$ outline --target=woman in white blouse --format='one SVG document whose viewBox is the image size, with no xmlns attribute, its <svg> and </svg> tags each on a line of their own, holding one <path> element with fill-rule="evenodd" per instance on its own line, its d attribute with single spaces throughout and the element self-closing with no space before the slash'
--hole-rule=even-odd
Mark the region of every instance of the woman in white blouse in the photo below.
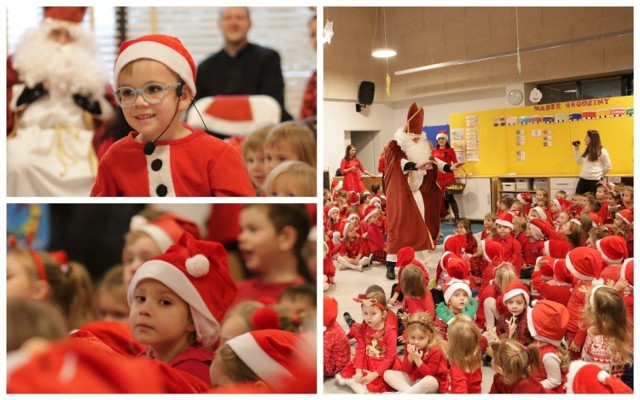
<svg viewBox="0 0 640 400">
<path fill-rule="evenodd" d="M 593 130 L 588 130 L 584 139 L 586 147 L 582 154 L 579 153 L 579 142 L 574 142 L 575 156 L 577 163 L 582 165 L 582 169 L 579 175 L 579 180 L 575 192 L 577 194 L 582 194 L 587 192 L 591 192 L 595 194 L 597 184 L 611 169 L 611 161 L 608 153 L 601 143 L 599 131 Z"/>
</svg>

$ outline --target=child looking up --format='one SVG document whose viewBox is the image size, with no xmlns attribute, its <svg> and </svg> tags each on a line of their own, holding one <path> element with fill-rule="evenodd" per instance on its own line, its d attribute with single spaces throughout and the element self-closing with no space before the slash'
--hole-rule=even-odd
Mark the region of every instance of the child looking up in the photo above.
<svg viewBox="0 0 640 400">
<path fill-rule="evenodd" d="M 238 282 L 238 293 L 232 305 L 247 300 L 255 300 L 263 298 L 270 298 L 276 301 L 282 292 L 290 286 L 306 282 L 312 282 L 302 251 L 310 229 L 309 215 L 303 204 L 250 204 L 243 207 L 239 217 L 240 231 L 238 239 L 240 253 L 250 274 L 248 278 Z"/>
<path fill-rule="evenodd" d="M 126 41 L 121 45 L 114 67 L 115 97 L 122 109 L 126 120 L 134 130 L 126 137 L 113 144 L 101 159 L 91 196 L 256 196 L 239 153 L 228 144 L 200 130 L 191 131 L 180 124 L 180 114 L 189 106 L 196 91 L 195 84 L 196 68 L 195 63 L 188 51 L 177 38 L 164 35 L 153 34 Z"/>
<path fill-rule="evenodd" d="M 526 348 L 516 341 L 512 339 L 506 339 L 491 345 L 493 356 L 492 367 L 496 373 L 493 378 L 493 382 L 489 393 L 546 393 L 545 388 L 533 377 L 540 372 L 540 356 L 537 346 L 530 346 Z"/>
<path fill-rule="evenodd" d="M 481 393 L 482 373 L 482 355 L 484 351 L 481 345 L 481 340 L 482 336 L 480 330 L 473 321 L 463 315 L 459 315 L 454 318 L 448 332 L 447 354 L 450 366 L 449 371 L 449 393 Z"/>
<path fill-rule="evenodd" d="M 441 339 L 435 328 L 431 315 L 427 313 L 416 313 L 407 317 L 405 330 L 406 338 L 406 349 L 405 356 L 402 362 L 402 370 L 388 370 L 384 372 L 384 380 L 393 388 L 403 393 L 448 393 L 448 374 L 447 361 L 442 349 Z"/>
<path fill-rule="evenodd" d="M 130 317 L 130 325 L 134 336 L 138 342 L 149 346 L 146 355 L 175 368 L 190 373 L 209 383 L 209 367 L 213 356 L 212 349 L 219 337 L 221 321 L 236 293 L 236 287 L 229 270 L 226 254 L 221 244 L 196 240 L 186 232 L 177 244 L 169 248 L 166 253 L 145 262 L 136 272 L 128 289 L 127 299 L 131 308 Z"/>
<path fill-rule="evenodd" d="M 624 186 L 621 190 L 622 205 L 624 209 L 631 209 L 631 211 L 634 207 L 633 194 L 633 187 L 631 186 Z"/>
<path fill-rule="evenodd" d="M 541 207 L 545 210 L 549 208 L 549 203 L 548 194 L 546 190 L 544 189 L 537 189 L 535 193 L 535 197 L 533 202 L 535 207 Z"/>
</svg>

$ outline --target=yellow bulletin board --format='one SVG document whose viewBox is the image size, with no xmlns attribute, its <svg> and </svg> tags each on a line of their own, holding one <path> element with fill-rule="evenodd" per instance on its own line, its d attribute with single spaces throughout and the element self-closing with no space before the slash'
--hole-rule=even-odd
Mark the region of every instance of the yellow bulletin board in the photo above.
<svg viewBox="0 0 640 400">
<path fill-rule="evenodd" d="M 626 96 L 574 101 L 514 108 L 450 114 L 449 118 L 453 140 L 453 133 L 469 132 L 478 136 L 478 161 L 467 160 L 465 167 L 466 173 L 474 175 L 504 175 L 510 173 L 522 175 L 578 175 L 581 167 L 576 164 L 572 143 L 575 139 L 581 141 L 580 152 L 585 151 L 584 138 L 588 129 L 596 129 L 600 134 L 603 145 L 610 155 L 612 166 L 611 174 L 633 174 L 633 96 Z M 476 123 L 477 129 L 467 126 Z"/>
</svg>

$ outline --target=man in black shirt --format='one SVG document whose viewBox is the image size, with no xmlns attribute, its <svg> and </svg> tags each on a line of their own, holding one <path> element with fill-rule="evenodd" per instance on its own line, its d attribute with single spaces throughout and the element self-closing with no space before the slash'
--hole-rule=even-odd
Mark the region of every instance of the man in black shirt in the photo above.
<svg viewBox="0 0 640 400">
<path fill-rule="evenodd" d="M 219 95 L 250 94 L 262 94 L 271 96 L 279 103 L 282 111 L 281 120 L 286 121 L 291 120 L 292 116 L 286 111 L 284 104 L 284 81 L 278 52 L 249 42 L 247 35 L 251 25 L 249 9 L 245 7 L 229 7 L 221 10 L 219 20 L 219 27 L 224 37 L 224 47 L 220 51 L 209 57 L 198 66 L 196 84 L 196 100 L 205 97 Z"/>
</svg>

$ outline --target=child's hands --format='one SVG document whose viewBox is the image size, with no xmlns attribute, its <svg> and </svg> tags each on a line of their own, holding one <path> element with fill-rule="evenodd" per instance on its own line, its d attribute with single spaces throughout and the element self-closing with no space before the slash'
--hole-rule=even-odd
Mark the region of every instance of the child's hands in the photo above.
<svg viewBox="0 0 640 400">
<path fill-rule="evenodd" d="M 361 384 L 362 382 L 363 373 L 361 369 L 356 369 L 356 373 L 354 376 L 354 381 Z"/>
<path fill-rule="evenodd" d="M 415 345 L 409 344 L 407 346 L 408 356 L 411 362 L 415 364 L 422 360 L 423 355 L 423 351 L 419 350 Z"/>
<path fill-rule="evenodd" d="M 569 350 L 572 352 L 576 353 L 580 351 L 581 350 L 581 346 L 580 346 L 574 342 L 576 341 L 572 341 L 569 347 Z"/>
<path fill-rule="evenodd" d="M 542 266 L 550 264 L 548 259 L 540 258 L 538 258 L 534 268 L 534 271 L 538 271 L 540 270 Z"/>
<path fill-rule="evenodd" d="M 512 315 L 512 317 L 506 321 L 508 325 L 508 337 L 512 339 L 516 332 L 516 317 Z"/>
<path fill-rule="evenodd" d="M 398 341 L 404 344 L 405 342 L 406 344 L 406 340 L 404 336 L 402 335 L 401 335 L 397 337 L 397 341 Z"/>
<path fill-rule="evenodd" d="M 623 276 L 614 284 L 613 289 L 619 292 L 625 289 L 625 296 L 626 294 L 626 290 L 629 286 L 629 283 L 627 279 Z"/>
<path fill-rule="evenodd" d="M 367 385 L 368 384 L 374 380 L 379 376 L 377 372 L 367 371 L 369 370 L 364 370 L 364 376 L 361 380 L 361 382 L 363 385 Z"/>
<path fill-rule="evenodd" d="M 484 333 L 483 331 L 482 335 L 487 339 L 488 344 L 490 344 L 498 341 L 499 339 L 496 332 L 496 328 L 495 327 L 487 329 Z"/>
</svg>

